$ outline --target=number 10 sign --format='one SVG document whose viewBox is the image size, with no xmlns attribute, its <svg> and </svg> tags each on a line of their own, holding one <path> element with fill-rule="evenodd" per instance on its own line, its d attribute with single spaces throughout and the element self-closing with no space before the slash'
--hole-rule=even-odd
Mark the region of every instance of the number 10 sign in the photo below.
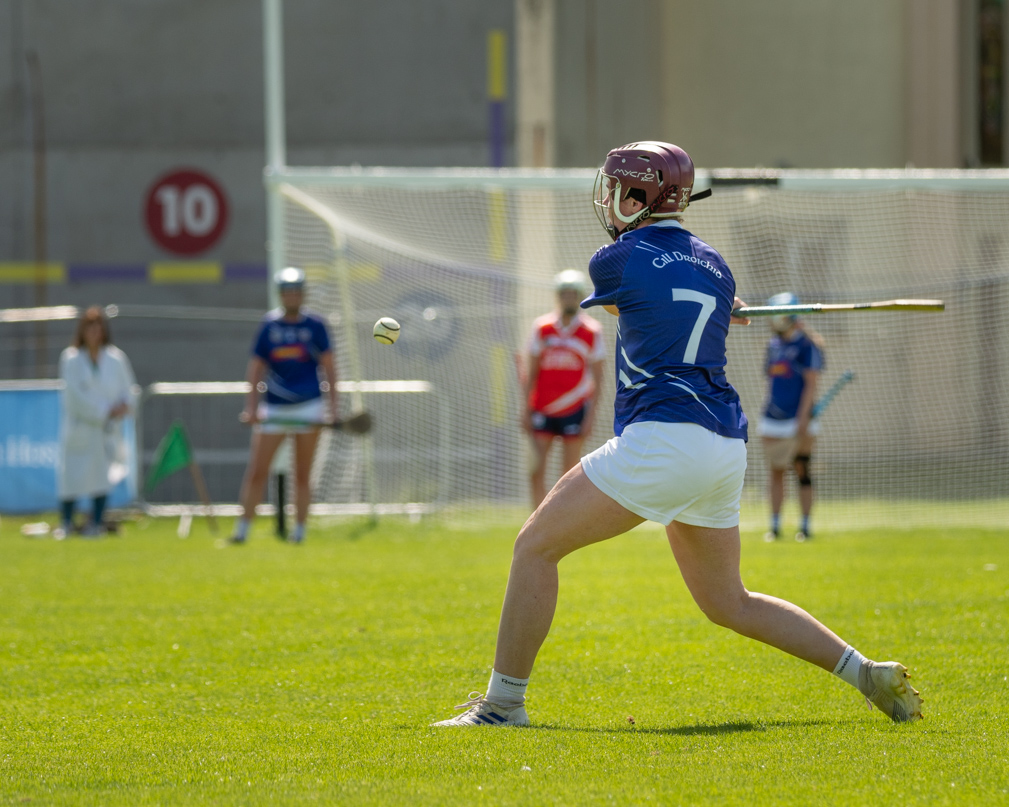
<svg viewBox="0 0 1009 807">
<path fill-rule="evenodd" d="M 218 241 L 226 228 L 228 216 L 227 200 L 219 184 L 209 175 L 194 169 L 178 169 L 162 176 L 153 183 L 147 194 L 145 206 L 145 218 L 148 231 L 155 242 L 166 251 L 180 255 L 195 255 L 208 249 Z"/>
</svg>

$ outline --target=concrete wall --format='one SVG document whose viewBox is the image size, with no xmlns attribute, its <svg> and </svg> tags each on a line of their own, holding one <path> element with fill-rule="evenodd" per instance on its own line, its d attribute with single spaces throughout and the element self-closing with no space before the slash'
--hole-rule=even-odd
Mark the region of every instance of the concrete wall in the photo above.
<svg viewBox="0 0 1009 807">
<path fill-rule="evenodd" d="M 787 166 L 792 167 L 959 167 L 977 162 L 970 119 L 977 84 L 972 10 L 977 0 L 785 0 L 749 4 L 734 0 L 516 0 L 517 36 L 528 46 L 519 75 L 518 156 L 522 165 L 579 166 L 597 164 L 607 149 L 635 139 L 665 139 L 685 146 L 699 164 L 709 167 Z M 546 128 L 547 144 L 535 142 L 533 135 Z"/>
<path fill-rule="evenodd" d="M 705 166 L 854 167 L 903 166 L 906 161 L 904 105 L 905 38 L 903 0 L 789 0 L 773 3 L 743 3 L 730 0 L 685 0 L 663 4 L 663 29 L 670 45 L 663 50 L 663 135 L 686 148 L 697 163 Z"/>
<path fill-rule="evenodd" d="M 557 159 L 560 166 L 582 167 L 600 164 L 609 149 L 634 140 L 657 139 L 663 122 L 661 68 L 663 60 L 661 30 L 663 0 L 557 0 L 559 21 L 556 39 L 557 100 Z"/>
</svg>

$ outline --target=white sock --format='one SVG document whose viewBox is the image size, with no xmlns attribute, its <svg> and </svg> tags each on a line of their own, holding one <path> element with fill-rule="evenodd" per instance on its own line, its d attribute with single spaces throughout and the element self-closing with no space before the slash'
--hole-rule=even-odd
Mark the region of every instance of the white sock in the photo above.
<svg viewBox="0 0 1009 807">
<path fill-rule="evenodd" d="M 833 673 L 857 689 L 859 686 L 859 672 L 861 667 L 867 660 L 855 649 L 849 645 L 845 650 L 834 669 Z"/>
<path fill-rule="evenodd" d="M 296 523 L 292 533 L 291 537 L 296 540 L 303 540 L 305 536 L 306 528 L 305 523 Z"/>
<path fill-rule="evenodd" d="M 250 520 L 241 517 L 236 523 L 234 531 L 234 534 L 243 538 L 247 537 L 250 525 Z"/>
<path fill-rule="evenodd" d="M 529 679 L 521 679 L 504 675 L 492 669 L 492 673 L 489 682 L 486 696 L 487 700 L 504 705 L 523 702 Z"/>
</svg>

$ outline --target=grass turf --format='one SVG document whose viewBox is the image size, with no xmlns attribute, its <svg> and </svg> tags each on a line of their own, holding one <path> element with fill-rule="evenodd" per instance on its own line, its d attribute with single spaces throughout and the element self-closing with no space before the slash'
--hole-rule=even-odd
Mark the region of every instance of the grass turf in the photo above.
<svg viewBox="0 0 1009 807">
<path fill-rule="evenodd" d="M 0 798 L 2 804 L 604 804 L 806 804 L 819 802 L 928 804 L 1009 803 L 1009 671 L 1009 532 L 948 529 L 822 533 L 810 544 L 763 544 L 756 532 L 744 534 L 743 577 L 749 588 L 785 597 L 808 609 L 869 656 L 906 662 L 925 698 L 926 721 L 901 727 L 868 710 L 855 690 L 817 669 L 707 623 L 689 599 L 661 533 L 647 528 L 580 552 L 562 562 L 559 609 L 532 681 L 529 702 L 532 729 L 443 730 L 427 727 L 486 684 L 514 529 L 466 531 L 388 521 L 368 532 L 358 523 L 317 526 L 303 546 L 286 546 L 267 537 L 265 520 L 246 547 L 221 547 L 198 528 L 187 541 L 175 537 L 173 521 L 127 525 L 123 538 L 89 541 L 26 540 L 13 519 L 3 519 L 0 532 Z"/>
</svg>

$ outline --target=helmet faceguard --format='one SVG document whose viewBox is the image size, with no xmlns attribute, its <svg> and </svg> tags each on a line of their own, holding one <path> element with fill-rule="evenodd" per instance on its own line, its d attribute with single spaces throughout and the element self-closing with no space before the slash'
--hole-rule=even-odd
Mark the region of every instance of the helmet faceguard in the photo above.
<svg viewBox="0 0 1009 807">
<path fill-rule="evenodd" d="M 674 145 L 657 141 L 640 141 L 610 151 L 596 178 L 594 193 L 594 203 L 597 217 L 614 241 L 621 233 L 631 231 L 649 218 L 666 219 L 680 216 L 689 204 L 694 180 L 694 166 L 688 154 L 682 149 Z M 620 210 L 620 202 L 631 195 L 644 205 L 644 209 L 626 217 Z M 616 222 L 623 223 L 620 229 Z"/>
</svg>

